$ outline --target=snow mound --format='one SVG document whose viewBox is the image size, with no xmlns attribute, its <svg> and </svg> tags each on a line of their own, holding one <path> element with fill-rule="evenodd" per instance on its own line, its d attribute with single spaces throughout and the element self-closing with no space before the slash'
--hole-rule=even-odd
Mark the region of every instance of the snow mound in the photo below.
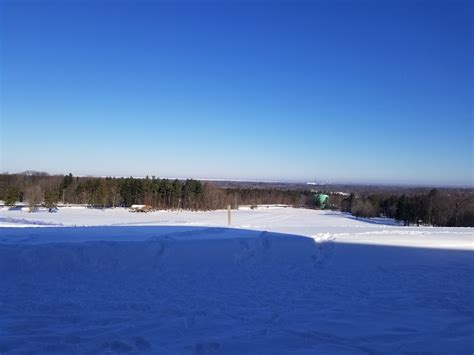
<svg viewBox="0 0 474 355">
<path fill-rule="evenodd" d="M 264 354 L 287 353 L 307 354 L 322 353 L 472 353 L 474 315 L 473 288 L 474 260 L 472 251 L 359 244 L 338 242 L 333 233 L 322 232 L 313 238 L 251 230 L 207 227 L 171 226 L 148 227 L 93 227 L 5 228 L 0 231 L 0 353 L 153 353 L 230 354 L 253 353 Z"/>
</svg>

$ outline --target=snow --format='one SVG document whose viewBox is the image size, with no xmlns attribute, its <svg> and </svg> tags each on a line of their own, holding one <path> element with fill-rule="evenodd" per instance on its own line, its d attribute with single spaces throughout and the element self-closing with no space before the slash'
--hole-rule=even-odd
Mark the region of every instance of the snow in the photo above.
<svg viewBox="0 0 474 355">
<path fill-rule="evenodd" d="M 474 349 L 474 229 L 468 228 L 403 227 L 388 219 L 363 220 L 343 213 L 278 207 L 232 211 L 232 227 L 226 227 L 227 211 L 193 212 L 160 211 L 136 214 L 120 208 L 103 210 L 80 208 L 60 208 L 58 213 L 0 210 L 0 247 L 0 353 L 96 353 L 139 352 L 199 354 L 221 353 L 296 354 L 418 353 L 471 354 Z"/>
</svg>

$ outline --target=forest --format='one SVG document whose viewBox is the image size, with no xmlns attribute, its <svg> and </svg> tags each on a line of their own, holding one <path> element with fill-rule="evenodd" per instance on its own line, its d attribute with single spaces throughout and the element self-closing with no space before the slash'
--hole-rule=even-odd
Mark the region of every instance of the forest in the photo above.
<svg viewBox="0 0 474 355">
<path fill-rule="evenodd" d="M 229 204 L 233 209 L 240 205 L 275 204 L 282 204 L 300 207 L 306 206 L 311 199 L 311 193 L 307 191 L 300 191 L 287 189 L 221 188 L 212 183 L 192 179 L 182 180 L 161 179 L 154 177 L 139 178 L 87 177 L 76 177 L 70 174 L 64 176 L 40 174 L 0 174 L 0 199 L 7 205 L 12 205 L 16 202 L 28 203 L 32 207 L 42 205 L 49 207 L 55 207 L 58 203 L 67 204 L 83 204 L 98 208 L 115 207 L 129 207 L 135 204 L 149 205 L 156 209 L 212 210 L 226 208 Z"/>
<path fill-rule="evenodd" d="M 148 205 L 155 209 L 212 210 L 225 208 L 229 205 L 233 208 L 243 205 L 282 204 L 296 207 L 319 208 L 317 201 L 314 197 L 315 193 L 320 192 L 329 195 L 329 208 L 346 212 L 360 218 L 383 217 L 393 218 L 407 225 L 411 224 L 441 226 L 474 226 L 474 193 L 472 189 L 434 189 L 423 192 L 396 194 L 392 192 L 362 193 L 352 193 L 347 195 L 331 191 L 313 191 L 307 188 L 261 187 L 223 187 L 213 183 L 190 179 L 185 180 L 152 178 L 79 177 L 71 175 L 49 175 L 45 173 L 30 173 L 28 174 L 0 174 L 0 200 L 11 206 L 18 202 L 27 203 L 32 210 L 39 206 L 52 208 L 60 204 L 79 204 L 97 208 L 129 207 L 135 204 Z"/>
<path fill-rule="evenodd" d="M 344 212 L 348 212 L 357 217 L 363 217 L 368 218 L 381 216 L 392 218 L 405 224 L 403 225 L 422 225 L 455 227 L 466 226 L 474 227 L 474 194 L 472 190 L 440 189 L 431 189 L 429 192 L 410 195 L 379 194 L 359 195 L 352 194 L 340 202 L 340 210 Z"/>
</svg>

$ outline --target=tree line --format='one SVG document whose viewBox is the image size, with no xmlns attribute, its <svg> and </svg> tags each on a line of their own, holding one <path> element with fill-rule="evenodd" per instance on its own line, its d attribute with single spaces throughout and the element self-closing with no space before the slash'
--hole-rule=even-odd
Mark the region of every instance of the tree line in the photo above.
<svg viewBox="0 0 474 355">
<path fill-rule="evenodd" d="M 381 216 L 391 218 L 404 223 L 404 225 L 414 224 L 418 225 L 447 226 L 451 227 L 470 226 L 474 226 L 474 193 L 470 190 L 463 191 L 455 190 L 452 191 L 448 190 L 441 191 L 437 189 L 433 189 L 426 193 L 410 195 L 405 194 L 399 195 L 372 194 L 366 195 L 358 195 L 352 194 L 341 201 L 341 211 L 348 212 L 357 217 L 376 217 Z"/>
<path fill-rule="evenodd" d="M 0 174 L 0 199 L 7 205 L 12 205 L 18 202 L 26 202 L 32 207 L 42 205 L 49 207 L 55 207 L 58 203 L 71 204 L 83 204 L 95 207 L 129 207 L 133 205 L 148 205 L 157 209 L 215 210 L 225 208 L 230 205 L 234 208 L 240 205 L 275 204 L 283 204 L 301 207 L 306 206 L 311 198 L 309 191 L 284 190 L 273 188 L 267 189 L 245 188 L 221 188 L 211 183 L 204 183 L 195 179 L 180 180 L 161 179 L 156 177 L 136 178 L 118 178 L 76 177 L 70 174 L 64 176 L 37 174 Z"/>
<path fill-rule="evenodd" d="M 18 202 L 26 202 L 33 208 L 41 205 L 51 208 L 60 203 L 71 204 L 81 204 L 99 208 L 118 207 L 129 207 L 135 204 L 148 205 L 156 209 L 217 210 L 225 208 L 229 205 L 233 208 L 243 205 L 282 204 L 296 207 L 319 208 L 318 201 L 314 198 L 315 192 L 307 189 L 297 189 L 274 187 L 221 187 L 213 183 L 189 179 L 185 180 L 152 178 L 79 177 L 71 175 L 50 175 L 42 173 L 30 173 L 28 174 L 0 174 L 0 199 L 7 205 L 12 205 Z M 347 195 L 329 191 L 317 191 L 329 195 L 329 208 L 348 212 L 357 217 L 390 217 L 402 222 L 406 225 L 417 224 L 440 226 L 474 226 L 474 193 L 472 189 L 435 189 L 421 193 L 417 190 L 410 194 L 376 193 L 360 193 Z"/>
</svg>

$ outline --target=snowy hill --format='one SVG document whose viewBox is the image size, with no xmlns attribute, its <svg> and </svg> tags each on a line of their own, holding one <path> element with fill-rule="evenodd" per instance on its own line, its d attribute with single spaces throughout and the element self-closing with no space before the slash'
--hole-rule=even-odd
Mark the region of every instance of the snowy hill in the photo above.
<svg viewBox="0 0 474 355">
<path fill-rule="evenodd" d="M 422 353 L 469 354 L 473 352 L 474 296 L 474 232 L 468 228 L 401 227 L 389 220 L 357 220 L 346 214 L 290 208 L 273 208 L 233 211 L 233 228 L 225 228 L 226 212 L 158 212 L 143 214 L 130 213 L 123 209 L 108 210 L 72 209 L 65 208 L 56 213 L 0 210 L 0 256 L 0 353 L 135 353 L 232 354 L 249 353 L 268 354 L 291 353 L 303 354 Z"/>
</svg>

